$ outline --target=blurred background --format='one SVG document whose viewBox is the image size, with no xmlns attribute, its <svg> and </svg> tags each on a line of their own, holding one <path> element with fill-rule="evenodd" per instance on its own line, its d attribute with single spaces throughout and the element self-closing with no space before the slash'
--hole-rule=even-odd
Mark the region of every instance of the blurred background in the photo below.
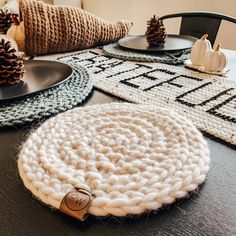
<svg viewBox="0 0 236 236">
<path fill-rule="evenodd" d="M 103 18 L 110 21 L 114 21 L 120 19 L 127 19 L 133 21 L 134 25 L 130 33 L 131 34 L 144 34 L 146 30 L 146 22 L 155 14 L 158 16 L 179 12 L 196 11 L 210 11 L 230 15 L 236 17 L 236 0 L 162 0 L 43 0 L 46 2 L 58 5 L 67 5 L 78 6 Z M 223 48 L 236 49 L 236 25 L 228 22 L 222 22 L 216 41 L 216 43 L 221 43 Z M 177 34 L 179 30 L 180 21 L 175 19 L 171 19 L 164 22 L 169 34 L 172 33 Z"/>
</svg>

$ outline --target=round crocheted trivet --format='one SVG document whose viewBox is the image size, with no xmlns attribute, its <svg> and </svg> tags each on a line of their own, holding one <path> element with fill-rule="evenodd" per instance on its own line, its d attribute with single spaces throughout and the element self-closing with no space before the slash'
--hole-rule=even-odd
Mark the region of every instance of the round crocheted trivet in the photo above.
<svg viewBox="0 0 236 236">
<path fill-rule="evenodd" d="M 189 59 L 189 50 L 173 52 L 174 53 L 166 52 L 161 55 L 150 54 L 137 52 L 131 50 L 127 50 L 120 47 L 117 43 L 112 43 L 114 44 L 110 44 L 103 46 L 103 52 L 109 56 L 117 58 L 124 60 L 136 61 L 141 62 L 156 62 L 170 64 L 176 65 L 177 64 L 182 64 L 185 60 Z"/>
<path fill-rule="evenodd" d="M 89 209 L 89 213 L 98 216 L 112 215 L 117 216 L 126 216 L 130 214 L 140 214 L 146 211 L 159 209 L 163 204 L 170 204 L 178 198 L 183 198 L 188 192 L 196 189 L 198 185 L 204 182 L 209 168 L 209 153 L 207 145 L 201 134 L 189 120 L 172 111 L 154 106 L 123 103 L 106 104 L 72 109 L 48 120 L 29 137 L 21 150 L 18 162 L 19 172 L 25 186 L 38 198 L 45 203 L 58 209 L 62 200 L 66 194 L 76 188 L 82 188 L 96 195 Z"/>
<path fill-rule="evenodd" d="M 12 101 L 6 102 L 0 104 L 0 127 L 9 126 L 21 125 L 25 123 L 40 119 L 44 117 L 47 117 L 72 108 L 83 101 L 88 96 L 91 91 L 93 86 L 93 82 L 91 77 L 87 70 L 84 67 L 73 64 L 69 65 L 73 68 L 73 73 L 72 77 L 62 84 L 54 88 L 20 99 Z"/>
</svg>

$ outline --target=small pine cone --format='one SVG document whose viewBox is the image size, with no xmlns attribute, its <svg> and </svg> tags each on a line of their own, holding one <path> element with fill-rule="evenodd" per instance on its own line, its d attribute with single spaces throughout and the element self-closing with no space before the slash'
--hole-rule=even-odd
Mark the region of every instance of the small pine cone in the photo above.
<svg viewBox="0 0 236 236">
<path fill-rule="evenodd" d="M 165 43 L 167 35 L 166 30 L 161 19 L 160 21 L 159 18 L 154 15 L 147 23 L 147 29 L 146 34 L 145 32 L 147 43 L 148 41 L 149 46 L 161 46 L 163 47 Z"/>
<path fill-rule="evenodd" d="M 6 34 L 8 30 L 11 26 L 13 23 L 12 14 L 10 13 L 6 10 L 0 9 L 0 33 L 2 34 Z"/>
<path fill-rule="evenodd" d="M 12 85 L 18 83 L 19 83 L 23 76 L 25 71 L 24 70 L 23 60 L 19 59 L 19 58 L 16 53 L 16 49 L 11 48 L 11 44 L 8 40 L 6 43 L 4 39 L 3 38 L 0 42 L 0 86 L 5 85 Z"/>
</svg>

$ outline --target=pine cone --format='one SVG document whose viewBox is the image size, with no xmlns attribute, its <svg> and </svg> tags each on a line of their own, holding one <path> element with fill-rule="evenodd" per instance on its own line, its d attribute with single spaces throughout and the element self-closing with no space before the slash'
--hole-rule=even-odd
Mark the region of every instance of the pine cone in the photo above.
<svg viewBox="0 0 236 236">
<path fill-rule="evenodd" d="M 166 30 L 161 19 L 160 21 L 159 18 L 154 15 L 147 23 L 147 29 L 146 34 L 145 32 L 147 43 L 148 41 L 149 46 L 161 46 L 163 47 L 165 43 L 167 35 Z"/>
<path fill-rule="evenodd" d="M 6 42 L 3 38 L 0 42 L 0 86 L 5 85 L 10 85 L 14 84 L 19 83 L 23 76 L 25 71 L 24 70 L 23 60 L 19 59 L 19 58 L 16 54 L 16 50 L 12 48 L 10 42 L 8 41 Z"/>
<path fill-rule="evenodd" d="M 6 33 L 13 23 L 12 14 L 10 13 L 6 10 L 0 9 L 0 33 L 2 34 L 6 34 Z"/>
</svg>

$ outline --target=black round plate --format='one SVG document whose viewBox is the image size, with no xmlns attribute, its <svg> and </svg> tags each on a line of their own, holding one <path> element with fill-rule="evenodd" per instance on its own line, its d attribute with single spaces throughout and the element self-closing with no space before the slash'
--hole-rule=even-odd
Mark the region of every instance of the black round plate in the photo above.
<svg viewBox="0 0 236 236">
<path fill-rule="evenodd" d="M 192 48 L 197 38 L 191 36 L 185 35 L 175 35 L 169 34 L 171 35 L 167 35 L 166 42 L 164 46 L 162 47 L 149 47 L 149 46 L 146 40 L 146 35 L 128 36 L 123 38 L 118 41 L 118 45 L 126 49 L 137 50 L 137 51 L 146 52 L 159 52 L 172 51 L 183 50 Z"/>
<path fill-rule="evenodd" d="M 58 85 L 70 78 L 73 72 L 72 68 L 68 65 L 60 62 L 43 60 L 30 60 L 28 61 L 24 61 L 25 68 L 26 72 L 25 73 L 22 81 L 15 85 L 3 86 L 0 87 L 0 101 L 6 101 L 26 96 L 35 93 L 49 89 Z"/>
</svg>

